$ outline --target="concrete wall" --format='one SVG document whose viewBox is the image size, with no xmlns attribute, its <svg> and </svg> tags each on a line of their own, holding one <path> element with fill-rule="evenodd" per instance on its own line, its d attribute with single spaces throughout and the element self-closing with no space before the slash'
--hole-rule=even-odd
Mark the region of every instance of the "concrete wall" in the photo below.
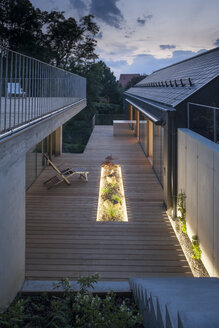
<svg viewBox="0 0 219 328">
<path fill-rule="evenodd" d="M 202 250 L 202 260 L 210 275 L 219 277 L 219 145 L 218 145 L 188 129 L 178 129 L 178 193 L 185 192 L 186 196 L 186 218 L 188 229 L 188 234 L 190 238 L 194 235 L 198 235 L 200 242 L 200 246 Z"/>
<path fill-rule="evenodd" d="M 7 167 L 1 167 L 0 174 L 0 306 L 6 304 L 13 299 L 18 289 L 21 285 L 24 279 L 25 269 L 25 157 L 23 156 L 16 161 L 17 162 Z"/>
<path fill-rule="evenodd" d="M 5 139 L 0 140 L 0 307 L 6 306 L 14 297 L 24 281 L 25 275 L 25 175 L 26 171 L 25 167 L 26 153 L 29 149 L 39 142 L 75 115 L 86 106 L 86 100 L 75 106 L 73 106 L 65 111 L 29 127 Z"/>
</svg>

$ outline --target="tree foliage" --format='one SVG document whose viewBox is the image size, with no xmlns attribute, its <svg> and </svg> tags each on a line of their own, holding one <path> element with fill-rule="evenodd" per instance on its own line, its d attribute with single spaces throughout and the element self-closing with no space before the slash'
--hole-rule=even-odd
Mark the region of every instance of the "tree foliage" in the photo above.
<svg viewBox="0 0 219 328">
<path fill-rule="evenodd" d="M 32 57 L 36 58 L 53 65 L 83 76 L 87 78 L 87 98 L 88 106 L 75 117 L 64 125 L 63 134 L 63 138 L 64 150 L 74 152 L 83 151 L 92 130 L 92 119 L 93 115 L 99 112 L 110 113 L 117 113 L 122 111 L 117 107 L 122 104 L 122 89 L 113 73 L 107 65 L 102 61 L 95 62 L 99 58 L 95 52 L 97 43 L 96 38 L 99 28 L 94 20 L 94 16 L 90 15 L 84 16 L 78 21 L 72 17 L 66 18 L 63 12 L 56 11 L 46 12 L 34 7 L 29 0 L 0 0 L 0 45 Z M 101 103 L 101 109 L 95 104 Z"/>
<path fill-rule="evenodd" d="M 116 78 L 114 74 L 106 64 L 102 61 L 98 61 L 97 63 L 92 63 L 83 67 L 79 65 L 73 68 L 74 72 L 82 75 L 87 78 L 87 96 L 89 102 L 97 102 L 102 100 L 108 103 L 119 104 L 121 105 L 122 98 L 121 98 L 123 90 L 121 86 L 117 80 L 116 82 Z"/>
<path fill-rule="evenodd" d="M 76 65 L 97 59 L 98 57 L 95 52 L 96 42 L 95 37 L 99 31 L 97 24 L 93 20 L 94 16 L 90 15 L 82 17 L 78 23 L 73 17 L 65 18 L 64 12 L 53 11 L 47 12 L 34 7 L 29 0 L 1 0 L 0 5 L 0 45 L 4 46 L 22 53 L 39 59 L 43 61 L 54 65 L 60 67 L 68 69 L 72 64 Z"/>
<path fill-rule="evenodd" d="M 127 85 L 125 89 L 126 90 L 127 90 L 132 87 L 136 84 L 141 81 L 148 76 L 145 74 L 142 75 L 133 77 L 129 83 Z"/>
</svg>

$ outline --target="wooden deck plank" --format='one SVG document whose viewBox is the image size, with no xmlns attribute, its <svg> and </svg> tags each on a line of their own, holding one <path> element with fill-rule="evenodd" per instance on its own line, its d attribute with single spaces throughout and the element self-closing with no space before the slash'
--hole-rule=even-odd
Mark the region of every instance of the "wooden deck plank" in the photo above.
<svg viewBox="0 0 219 328">
<path fill-rule="evenodd" d="M 136 140 L 132 135 L 125 137 L 113 137 L 112 126 L 98 126 L 94 129 L 84 154 L 64 154 L 60 157 L 55 159 L 55 164 L 61 168 L 83 166 L 90 172 L 88 184 L 73 176 L 70 187 L 63 183 L 56 187 L 48 190 L 42 182 L 48 179 L 53 173 L 50 167 L 46 168 L 27 192 L 26 249 L 26 279 L 58 279 L 62 277 L 69 277 L 76 280 L 80 275 L 85 275 L 95 272 L 100 272 L 102 280 L 126 280 L 130 277 L 167 276 L 193 276 L 163 208 L 163 191 L 149 163 Z M 129 221 L 125 223 L 117 222 L 96 222 L 99 189 L 100 165 L 104 158 L 110 154 L 116 158 L 115 162 L 121 165 Z"/>
</svg>

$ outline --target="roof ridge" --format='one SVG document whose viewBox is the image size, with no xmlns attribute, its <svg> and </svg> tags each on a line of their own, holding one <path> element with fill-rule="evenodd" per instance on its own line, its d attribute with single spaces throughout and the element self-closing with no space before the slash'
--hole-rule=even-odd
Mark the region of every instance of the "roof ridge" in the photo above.
<svg viewBox="0 0 219 328">
<path fill-rule="evenodd" d="M 152 74 L 168 68 L 174 66 L 175 66 L 184 62 L 190 61 L 191 60 L 197 57 L 199 57 L 207 54 L 208 53 L 218 50 L 219 50 L 219 47 L 217 47 L 212 49 L 211 49 L 204 52 L 198 54 L 186 59 L 180 61 L 170 65 L 164 67 L 159 69 L 152 72 L 149 76 Z"/>
</svg>

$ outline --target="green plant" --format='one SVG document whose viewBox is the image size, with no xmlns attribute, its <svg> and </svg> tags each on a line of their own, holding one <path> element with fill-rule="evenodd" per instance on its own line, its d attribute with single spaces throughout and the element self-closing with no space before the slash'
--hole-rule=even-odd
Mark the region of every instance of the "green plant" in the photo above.
<svg viewBox="0 0 219 328">
<path fill-rule="evenodd" d="M 119 212 L 118 208 L 116 208 L 112 202 L 108 201 L 109 202 L 105 202 L 105 208 L 106 214 L 109 220 L 115 219 L 118 216 Z"/>
<path fill-rule="evenodd" d="M 65 292 L 57 296 L 52 295 L 45 293 L 35 296 L 27 296 L 19 294 L 6 311 L 0 311 L 0 327 L 17 328 L 31 328 L 35 327 L 56 328 L 64 327 L 67 328 L 93 328 L 97 327 L 106 328 L 142 328 L 142 319 L 132 298 L 121 298 L 117 296 L 112 292 L 108 293 L 106 297 L 100 297 L 89 292 L 89 288 L 93 288 L 99 277 L 98 273 L 86 277 L 81 277 L 77 280 L 81 289 L 76 293 L 72 291 L 69 281 L 65 278 L 54 284 L 54 288 L 59 289 Z"/>
<path fill-rule="evenodd" d="M 186 214 L 185 201 L 186 197 L 185 193 L 179 193 L 177 197 L 177 209 L 178 215 L 177 217 L 180 221 L 180 227 L 183 233 L 187 234 L 186 218 Z"/>
<path fill-rule="evenodd" d="M 195 259 L 200 260 L 201 258 L 202 251 L 201 251 L 199 243 L 198 237 L 199 236 L 195 235 L 193 236 L 192 237 L 192 244 L 191 249 L 193 252 L 192 258 L 193 257 Z"/>
<path fill-rule="evenodd" d="M 94 288 L 94 284 L 97 283 L 97 282 L 100 277 L 98 273 L 94 273 L 96 274 L 89 275 L 88 277 L 81 277 L 78 279 L 78 283 L 80 286 L 80 292 L 84 292 L 87 291 L 88 288 L 92 288 L 92 289 Z"/>
<path fill-rule="evenodd" d="M 113 200 L 119 203 L 121 202 L 121 198 L 117 195 L 116 194 L 112 195 L 112 200 Z"/>
<path fill-rule="evenodd" d="M 102 192 L 107 195 L 111 195 L 109 194 L 113 193 L 114 190 L 117 184 L 116 183 L 114 184 L 108 184 L 105 186 L 106 187 L 102 189 Z"/>
<path fill-rule="evenodd" d="M 102 192 L 107 195 L 109 195 L 112 191 L 112 187 L 109 185 L 106 186 L 106 187 L 102 189 Z"/>
</svg>

